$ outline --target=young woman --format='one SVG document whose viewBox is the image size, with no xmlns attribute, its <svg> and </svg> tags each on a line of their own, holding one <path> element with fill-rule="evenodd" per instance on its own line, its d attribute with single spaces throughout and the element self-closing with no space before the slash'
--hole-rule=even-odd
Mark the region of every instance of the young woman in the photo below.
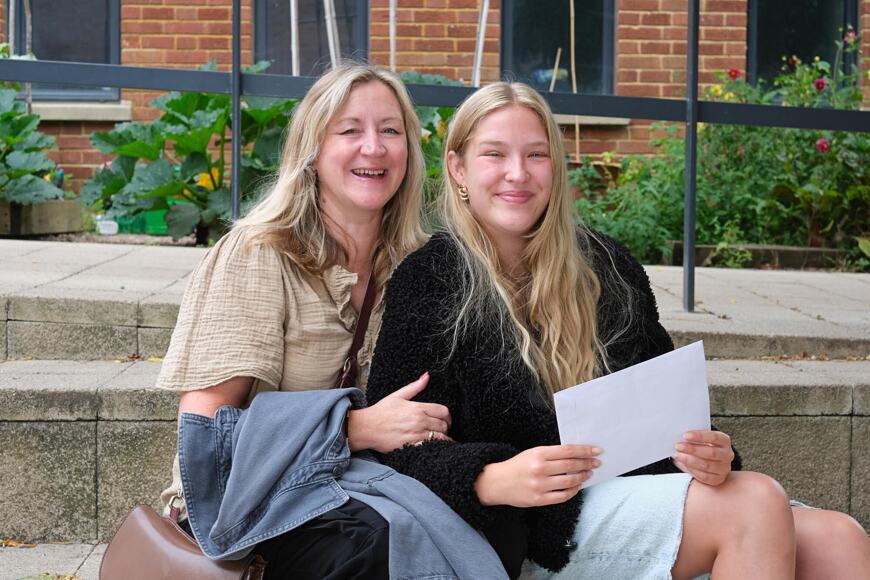
<svg viewBox="0 0 870 580">
<path fill-rule="evenodd" d="M 191 276 L 158 382 L 160 387 L 182 391 L 179 411 L 212 416 L 221 405 L 246 406 L 260 391 L 324 389 L 334 387 L 351 342 L 369 275 L 381 286 L 394 266 L 424 241 L 419 219 L 424 163 L 419 143 L 420 127 L 404 86 L 396 76 L 372 66 L 348 64 L 329 72 L 317 81 L 297 108 L 287 138 L 276 183 L 262 201 L 209 252 Z M 266 578 L 387 578 L 387 524 L 373 509 L 353 499 L 346 504 L 256 547 L 268 562 Z M 425 379 L 413 382 L 376 405 L 349 413 L 347 428 L 350 448 L 388 451 L 415 437 L 448 430 L 449 413 L 442 405 L 414 403 L 408 399 L 425 387 Z M 358 358 L 361 371 L 357 385 L 363 388 L 384 304 L 376 302 Z M 182 489 L 176 456 L 172 486 L 161 495 L 165 504 Z"/>
<path fill-rule="evenodd" d="M 689 578 L 711 571 L 716 578 L 790 579 L 797 575 L 806 578 L 856 578 L 870 575 L 870 545 L 861 527 L 843 514 L 792 507 L 779 484 L 763 474 L 731 471 L 739 467 L 726 434 L 715 431 L 692 431 L 676 445 L 675 456 L 579 493 L 580 486 L 600 463 L 601 450 L 588 445 L 560 445 L 552 403 L 553 392 L 668 352 L 674 345 L 659 322 L 654 297 L 643 269 L 619 243 L 575 224 L 560 132 L 544 100 L 527 85 L 496 83 L 477 91 L 456 110 L 445 145 L 446 184 L 440 203 L 445 229 L 401 264 L 389 282 L 386 308 L 366 395 L 376 405 L 398 385 L 428 370 L 429 387 L 415 399 L 447 406 L 453 421 L 448 433 L 431 432 L 425 440 L 382 456 L 387 463 L 427 485 L 490 540 L 511 575 L 527 578 Z"/>
</svg>

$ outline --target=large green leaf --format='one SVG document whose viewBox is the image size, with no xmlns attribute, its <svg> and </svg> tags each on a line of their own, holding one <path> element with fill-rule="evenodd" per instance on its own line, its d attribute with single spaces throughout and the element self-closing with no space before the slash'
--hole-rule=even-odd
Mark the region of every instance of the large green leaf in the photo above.
<svg viewBox="0 0 870 580">
<path fill-rule="evenodd" d="M 23 115 L 3 120 L 0 120 L 0 140 L 4 141 L 8 146 L 13 146 L 24 141 L 31 132 L 38 126 L 40 119 L 38 115 Z"/>
<path fill-rule="evenodd" d="M 27 205 L 55 199 L 63 199 L 63 191 L 47 181 L 41 178 L 29 174 L 18 178 L 12 179 L 6 183 L 4 188 L 0 195 L 11 202 Z"/>
<path fill-rule="evenodd" d="M 174 203 L 168 210 L 166 216 L 167 230 L 174 240 L 178 240 L 182 237 L 189 235 L 200 220 L 201 211 L 196 205 L 185 203 Z"/>
<path fill-rule="evenodd" d="M 180 194 L 184 189 L 184 183 L 179 180 L 172 165 L 165 160 L 160 159 L 149 164 L 137 167 L 132 180 L 123 189 L 124 193 L 138 197 L 161 198 L 169 197 Z M 153 205 L 153 201 L 149 206 Z"/>
<path fill-rule="evenodd" d="M 28 173 L 34 173 L 51 171 L 55 167 L 55 163 L 42 152 L 35 152 L 13 151 L 6 157 L 5 161 L 8 167 L 14 174 L 21 175 Z"/>
<path fill-rule="evenodd" d="M 281 128 L 273 127 L 264 131 L 256 141 L 252 150 L 252 155 L 261 160 L 267 165 L 277 167 L 280 157 L 283 145 L 283 132 Z"/>
<path fill-rule="evenodd" d="M 111 132 L 96 132 L 91 135 L 91 142 L 100 151 L 107 154 L 117 154 L 136 158 L 143 157 L 150 160 L 156 159 L 164 147 L 163 124 L 159 122 L 148 124 L 135 122 L 118 124 Z"/>
<path fill-rule="evenodd" d="M 54 147 L 56 143 L 55 138 L 44 134 L 38 131 L 34 131 L 27 135 L 23 140 L 16 144 L 15 149 L 21 151 L 32 152 Z"/>
<path fill-rule="evenodd" d="M 93 178 L 85 182 L 78 199 L 80 203 L 93 208 L 100 199 L 104 203 L 124 188 L 132 177 L 135 160 L 124 157 L 117 157 L 109 167 L 96 171 Z"/>
<path fill-rule="evenodd" d="M 859 249 L 870 259 L 870 237 L 855 237 L 854 239 L 857 241 Z"/>
<path fill-rule="evenodd" d="M 0 89 L 0 113 L 12 112 L 16 111 L 16 103 L 17 91 L 10 89 Z"/>
<path fill-rule="evenodd" d="M 186 182 L 202 173 L 207 173 L 209 170 L 207 160 L 204 154 L 199 152 L 193 152 L 187 156 L 181 166 L 179 177 L 180 180 Z"/>
<path fill-rule="evenodd" d="M 148 143 L 141 141 L 134 142 L 125 144 L 118 147 L 114 152 L 116 155 L 133 158 L 142 158 L 151 161 L 158 159 L 163 150 L 163 143 L 156 144 L 154 143 Z"/>
</svg>

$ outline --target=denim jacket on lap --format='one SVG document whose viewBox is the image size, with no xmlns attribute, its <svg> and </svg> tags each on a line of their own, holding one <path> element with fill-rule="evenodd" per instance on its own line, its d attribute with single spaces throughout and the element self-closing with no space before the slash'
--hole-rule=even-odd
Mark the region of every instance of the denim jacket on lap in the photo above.
<svg viewBox="0 0 870 580">
<path fill-rule="evenodd" d="M 238 559 L 247 555 L 256 544 L 287 531 L 354 498 L 372 507 L 388 522 L 390 531 L 389 562 L 390 578 L 417 579 L 507 578 L 500 560 L 485 539 L 421 483 L 380 464 L 366 454 L 350 455 L 342 425 L 349 406 L 364 406 L 364 397 L 358 389 L 335 389 L 322 391 L 270 392 L 257 394 L 248 410 L 222 406 L 212 418 L 184 412 L 179 421 L 179 461 L 190 526 L 205 554 L 211 558 Z"/>
</svg>

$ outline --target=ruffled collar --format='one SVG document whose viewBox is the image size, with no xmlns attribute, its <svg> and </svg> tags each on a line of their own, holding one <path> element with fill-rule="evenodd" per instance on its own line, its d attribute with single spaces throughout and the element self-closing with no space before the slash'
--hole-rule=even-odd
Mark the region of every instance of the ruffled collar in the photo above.
<svg viewBox="0 0 870 580">
<path fill-rule="evenodd" d="M 351 290 L 358 280 L 359 275 L 346 269 L 342 266 L 337 264 L 327 268 L 323 273 L 323 281 L 326 289 L 330 297 L 337 307 L 339 318 L 344 326 L 349 330 L 352 330 L 356 322 L 358 314 L 353 307 L 351 300 Z"/>
</svg>

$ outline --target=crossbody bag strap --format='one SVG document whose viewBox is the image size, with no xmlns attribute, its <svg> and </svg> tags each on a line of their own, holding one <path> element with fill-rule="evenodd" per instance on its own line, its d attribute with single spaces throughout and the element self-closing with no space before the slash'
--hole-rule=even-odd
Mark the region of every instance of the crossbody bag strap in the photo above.
<svg viewBox="0 0 870 580">
<path fill-rule="evenodd" d="M 370 318 L 377 285 L 374 273 L 374 263 L 371 272 L 370 272 L 362 305 L 355 327 L 352 342 L 345 362 L 341 370 L 341 374 L 338 382 L 337 387 L 342 388 L 355 386 L 358 376 L 357 354 L 363 343 Z"/>
</svg>

